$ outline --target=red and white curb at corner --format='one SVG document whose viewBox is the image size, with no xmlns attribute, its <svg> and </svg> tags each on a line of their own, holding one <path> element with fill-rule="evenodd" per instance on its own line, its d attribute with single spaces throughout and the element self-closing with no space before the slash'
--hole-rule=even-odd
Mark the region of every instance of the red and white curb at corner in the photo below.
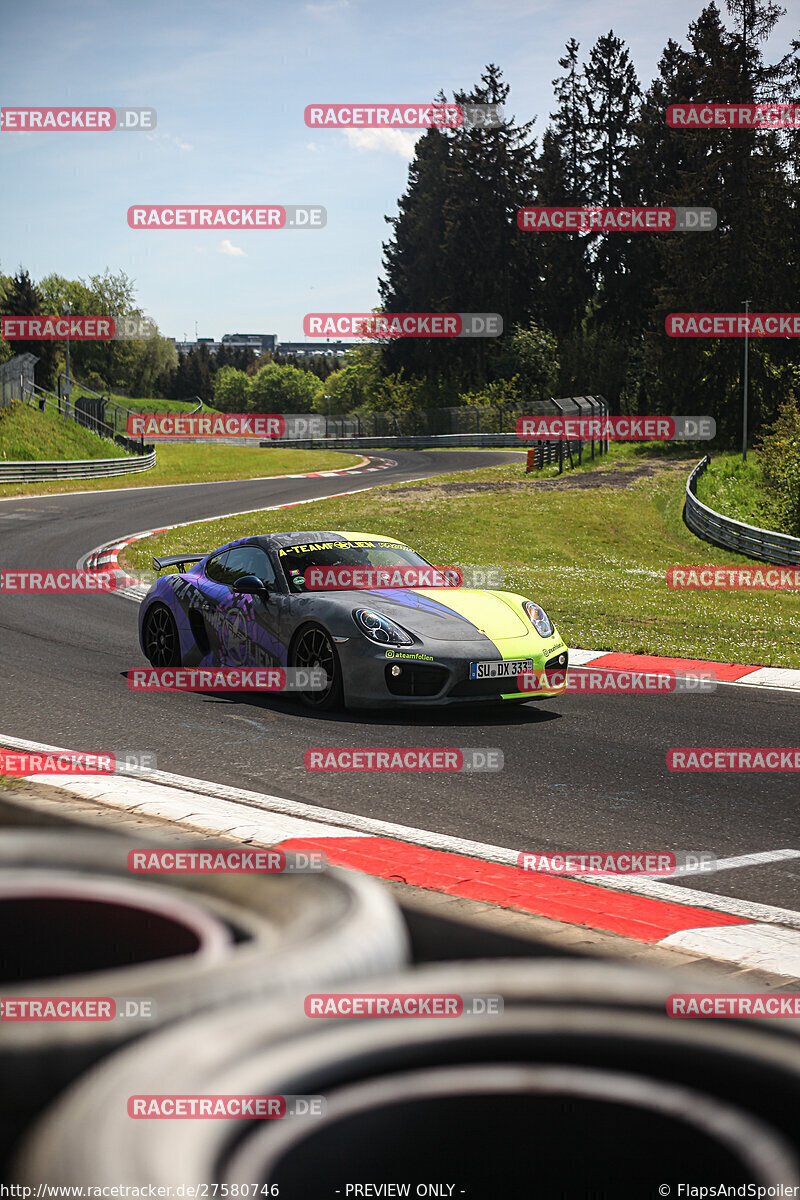
<svg viewBox="0 0 800 1200">
<path fill-rule="evenodd" d="M 788 977 L 800 977 L 800 912 L 687 888 L 660 879 L 611 875 L 588 883 L 584 879 L 528 872 L 517 868 L 518 850 L 480 843 L 260 793 L 158 771 L 119 770 L 114 776 L 29 776 L 32 781 L 58 787 L 86 800 L 215 835 L 287 850 L 322 849 L 330 864 L 361 871 L 380 878 L 618 935 Z M 781 849 L 717 861 L 717 871 L 800 857 L 800 850 Z M 0 735 L 0 748 L 68 754 L 70 749 Z"/>
<path fill-rule="evenodd" d="M 714 672 L 718 686 L 766 687 L 779 690 L 800 691 L 800 670 L 785 668 L 762 667 L 751 665 L 723 663 L 703 660 L 579 649 L 570 648 L 570 666 L 583 666 L 590 663 L 607 669 L 640 672 L 674 671 L 690 674 L 697 672 Z"/>
<path fill-rule="evenodd" d="M 211 518 L 207 517 L 137 532 L 95 548 L 82 557 L 77 564 L 79 568 L 93 571 L 103 568 L 113 568 L 117 576 L 122 576 L 127 579 L 136 579 L 119 568 L 118 556 L 127 545 L 152 535 L 188 525 L 205 523 Z M 365 457 L 355 467 L 293 475 L 265 477 L 271 479 L 285 479 L 342 476 L 370 473 L 385 470 L 398 464 L 392 459 Z M 372 488 L 363 488 L 350 491 L 263 507 L 257 511 L 272 511 L 356 494 Z M 150 584 L 140 580 L 125 586 L 118 586 L 113 594 L 138 602 L 147 594 Z M 251 508 L 232 513 L 220 514 L 212 519 L 217 520 L 244 515 L 255 510 Z M 185 485 L 167 485 L 172 486 L 189 486 Z M 238 482 L 254 482 L 250 480 Z"/>
</svg>

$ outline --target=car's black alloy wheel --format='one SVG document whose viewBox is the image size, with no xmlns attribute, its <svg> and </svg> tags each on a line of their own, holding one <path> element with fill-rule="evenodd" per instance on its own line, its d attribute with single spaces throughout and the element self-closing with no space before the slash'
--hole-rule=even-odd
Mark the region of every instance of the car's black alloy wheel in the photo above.
<svg viewBox="0 0 800 1200">
<path fill-rule="evenodd" d="M 153 605 L 145 619 L 143 629 L 143 639 L 145 654 L 153 667 L 175 667 L 181 665 L 181 657 L 179 635 L 173 616 L 164 605 Z"/>
<path fill-rule="evenodd" d="M 299 668 L 324 670 L 327 677 L 327 685 L 324 690 L 303 692 L 299 694 L 304 704 L 321 711 L 331 709 L 341 705 L 343 698 L 342 674 L 337 652 L 330 636 L 324 629 L 316 625 L 310 625 L 301 630 L 294 645 L 291 661 L 293 666 Z"/>
</svg>

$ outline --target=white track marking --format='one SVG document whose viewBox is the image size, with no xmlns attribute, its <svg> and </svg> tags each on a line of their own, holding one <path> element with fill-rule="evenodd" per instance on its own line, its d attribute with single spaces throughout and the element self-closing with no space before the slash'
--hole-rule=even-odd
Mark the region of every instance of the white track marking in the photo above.
<svg viewBox="0 0 800 1200">
<path fill-rule="evenodd" d="M 342 827 L 281 814 L 247 808 L 240 804 L 210 796 L 199 796 L 197 792 L 140 780 L 134 781 L 117 776 L 102 777 L 34 775 L 28 777 L 31 781 L 61 788 L 83 799 L 93 800 L 134 814 L 164 819 L 209 833 L 274 844 L 288 839 L 342 837 Z M 368 835 L 348 832 L 350 838 Z"/>
<path fill-rule="evenodd" d="M 569 648 L 569 660 L 570 666 L 582 666 L 590 662 L 611 652 L 607 651 L 598 651 L 575 648 Z"/>
<path fill-rule="evenodd" d="M 95 788 L 106 787 L 110 796 L 114 784 L 125 778 L 138 780 L 145 790 L 155 784 L 180 789 L 179 807 L 187 803 L 187 794 L 231 802 L 238 806 L 242 818 L 254 819 L 254 810 L 260 814 L 269 813 L 326 824 L 338 832 L 327 836 L 352 836 L 355 832 L 368 836 L 391 838 L 437 850 L 512 866 L 517 866 L 519 851 L 331 809 L 158 770 L 144 772 L 120 767 L 114 777 L 82 777 L 76 780 L 82 786 L 86 783 Z M 702 907 L 735 915 L 751 921 L 800 928 L 800 912 L 682 887 L 651 878 L 616 876 L 580 876 L 580 882 L 637 894 L 678 904 Z M 16 749 L 70 754 L 70 749 L 0 735 L 0 746 Z M 52 786 L 62 786 L 58 776 L 47 776 Z M 207 811 L 205 802 L 196 806 L 196 812 Z M 69 777 L 74 785 L 77 777 Z"/>
<path fill-rule="evenodd" d="M 707 871 L 701 872 L 701 874 L 713 873 L 713 871 L 735 869 L 743 867 L 755 866 L 798 858 L 800 858 L 800 850 L 788 849 L 759 852 L 721 859 L 717 860 L 711 872 Z M 697 875 L 697 872 L 678 870 L 675 876 Z"/>
<path fill-rule="evenodd" d="M 659 944 L 677 948 L 784 976 L 800 977 L 800 932 L 764 924 L 753 923 L 744 925 L 705 927 L 680 931 L 663 938 Z"/>
<path fill-rule="evenodd" d="M 30 778 L 63 789 L 77 796 L 138 814 L 161 817 L 186 828 L 270 844 L 293 838 L 385 837 L 487 861 L 515 865 L 519 856 L 517 851 L 324 808 L 279 797 L 157 771 L 119 770 L 116 775 L 103 777 L 39 775 Z M 657 880 L 593 877 L 581 881 L 684 905 L 693 905 L 738 916 L 748 923 L 739 926 L 703 927 L 680 931 L 660 939 L 661 944 L 785 976 L 800 977 L 800 912 L 669 885 Z M 66 748 L 0 735 L 0 747 L 68 754 Z M 737 866 L 765 855 L 744 855 L 723 862 Z M 796 851 L 769 852 L 771 861 L 780 861 Z"/>
<path fill-rule="evenodd" d="M 781 688 L 800 689 L 800 670 L 795 670 L 784 668 L 759 668 L 738 681 L 743 686 L 763 686 L 775 688 Z"/>
</svg>

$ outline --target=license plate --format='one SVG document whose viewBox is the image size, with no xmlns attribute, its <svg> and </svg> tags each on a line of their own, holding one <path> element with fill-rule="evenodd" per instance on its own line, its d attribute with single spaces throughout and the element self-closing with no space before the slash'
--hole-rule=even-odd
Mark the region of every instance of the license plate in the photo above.
<svg viewBox="0 0 800 1200">
<path fill-rule="evenodd" d="M 521 673 L 534 671 L 533 660 L 527 659 L 525 660 L 503 661 L 490 661 L 474 662 L 470 664 L 470 679 L 488 679 L 514 677 Z"/>
</svg>

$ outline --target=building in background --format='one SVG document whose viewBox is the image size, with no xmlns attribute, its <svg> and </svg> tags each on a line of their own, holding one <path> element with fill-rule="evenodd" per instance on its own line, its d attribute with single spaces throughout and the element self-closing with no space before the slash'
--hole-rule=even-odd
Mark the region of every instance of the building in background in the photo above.
<svg viewBox="0 0 800 1200">
<path fill-rule="evenodd" d="M 251 349 L 258 355 L 265 352 L 275 352 L 277 334 L 243 334 L 235 333 L 222 335 L 221 343 L 229 348 L 243 349 Z"/>
<path fill-rule="evenodd" d="M 311 342 L 282 342 L 278 344 L 277 354 L 284 356 L 294 356 L 298 357 L 315 355 L 340 356 L 344 354 L 353 347 L 354 343 L 338 341 L 331 341 L 321 342 L 313 341 Z"/>
<path fill-rule="evenodd" d="M 205 345 L 210 354 L 216 354 L 221 346 L 232 349 L 252 349 L 257 357 L 266 352 L 291 357 L 300 357 L 316 355 L 335 356 L 343 356 L 354 343 L 339 341 L 311 342 L 278 342 L 276 334 L 246 334 L 234 333 L 225 335 L 218 341 L 212 338 L 198 338 L 194 341 L 179 341 L 172 339 L 178 353 L 184 355 Z"/>
</svg>

